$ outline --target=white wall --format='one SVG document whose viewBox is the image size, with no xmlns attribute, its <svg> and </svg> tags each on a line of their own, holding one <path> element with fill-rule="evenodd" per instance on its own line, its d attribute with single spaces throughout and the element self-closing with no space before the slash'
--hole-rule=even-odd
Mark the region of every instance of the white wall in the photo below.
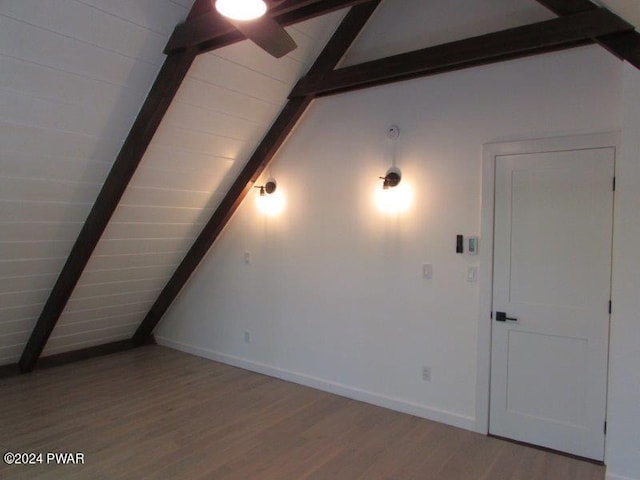
<svg viewBox="0 0 640 480">
<path fill-rule="evenodd" d="M 455 255 L 455 235 L 479 233 L 482 144 L 486 142 L 617 130 L 620 125 L 618 116 L 622 65 L 610 55 L 594 46 L 357 92 L 316 101 L 278 156 L 270 171 L 288 200 L 285 211 L 278 219 L 260 216 L 252 199 L 246 201 L 165 318 L 156 336 L 173 346 L 468 428 L 475 427 L 477 285 L 466 282 L 467 266 L 474 263 L 474 257 Z M 372 194 L 391 161 L 385 128 L 395 122 L 402 130 L 397 156 L 406 183 L 413 185 L 416 199 L 410 212 L 395 218 L 384 217 L 373 207 Z M 434 279 L 422 280 L 421 263 L 433 263 Z M 421 366 L 432 366 L 432 382 L 421 380 Z M 244 265 L 244 251 L 252 252 L 252 265 Z M 244 330 L 251 333 L 251 344 L 244 343 Z"/>
<path fill-rule="evenodd" d="M 640 236 L 640 71 L 626 64 L 624 74 L 622 111 L 623 115 L 622 146 L 617 161 L 617 183 L 614 240 L 613 293 L 613 307 L 611 333 L 607 452 L 608 474 L 610 479 L 640 479 L 640 297 L 639 293 L 640 279 L 640 256 L 636 245 Z"/>
</svg>

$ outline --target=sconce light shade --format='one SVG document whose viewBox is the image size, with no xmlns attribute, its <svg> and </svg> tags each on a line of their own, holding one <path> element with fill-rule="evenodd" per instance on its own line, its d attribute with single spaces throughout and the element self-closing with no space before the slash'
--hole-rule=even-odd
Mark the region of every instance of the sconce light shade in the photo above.
<svg viewBox="0 0 640 480">
<path fill-rule="evenodd" d="M 275 192 L 277 186 L 275 180 L 271 180 L 267 181 L 264 187 L 266 194 L 271 194 Z"/>
<path fill-rule="evenodd" d="M 258 186 L 253 187 L 256 188 L 260 189 L 260 196 L 263 197 L 266 195 L 269 195 L 275 192 L 277 186 L 275 180 L 269 180 L 264 184 L 266 185 Z"/>
<path fill-rule="evenodd" d="M 222 15 L 234 20 L 244 21 L 256 19 L 264 15 L 267 10 L 267 5 L 264 0 L 216 0 L 215 5 L 216 10 Z"/>
<path fill-rule="evenodd" d="M 401 174 L 399 169 L 393 167 L 388 170 L 385 176 L 379 178 L 383 179 L 383 189 L 387 190 L 387 189 L 395 187 L 400 183 L 401 179 Z"/>
</svg>

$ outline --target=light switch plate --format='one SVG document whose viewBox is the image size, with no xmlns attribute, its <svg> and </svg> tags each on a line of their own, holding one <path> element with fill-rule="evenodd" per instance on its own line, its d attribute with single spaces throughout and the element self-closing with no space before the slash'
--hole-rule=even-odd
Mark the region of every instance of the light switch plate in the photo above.
<svg viewBox="0 0 640 480">
<path fill-rule="evenodd" d="M 426 263 L 425 262 L 422 266 L 422 270 L 423 278 L 426 279 L 432 279 L 433 273 L 433 268 L 432 264 Z"/>
<path fill-rule="evenodd" d="M 476 283 L 477 279 L 478 267 L 476 266 L 469 266 L 467 272 L 467 281 L 470 283 Z"/>
<path fill-rule="evenodd" d="M 478 242 L 479 240 L 477 236 L 471 236 L 467 238 L 468 242 L 468 254 L 471 255 L 477 255 L 478 253 Z"/>
</svg>

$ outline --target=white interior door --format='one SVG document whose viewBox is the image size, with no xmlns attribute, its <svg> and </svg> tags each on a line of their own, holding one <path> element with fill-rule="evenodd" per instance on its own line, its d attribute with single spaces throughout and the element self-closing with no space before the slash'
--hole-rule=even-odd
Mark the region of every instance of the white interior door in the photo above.
<svg viewBox="0 0 640 480">
<path fill-rule="evenodd" d="M 613 202 L 614 148 L 595 149 L 496 156 L 493 313 L 491 366 L 490 433 L 598 460 L 603 460 L 606 400 Z"/>
</svg>

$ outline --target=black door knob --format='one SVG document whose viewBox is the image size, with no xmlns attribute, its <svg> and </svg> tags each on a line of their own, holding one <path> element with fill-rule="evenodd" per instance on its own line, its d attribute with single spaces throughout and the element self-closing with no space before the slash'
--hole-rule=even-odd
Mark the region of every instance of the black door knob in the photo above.
<svg viewBox="0 0 640 480">
<path fill-rule="evenodd" d="M 517 318 L 507 317 L 505 312 L 496 311 L 496 321 L 502 322 L 511 321 L 517 322 Z"/>
</svg>

